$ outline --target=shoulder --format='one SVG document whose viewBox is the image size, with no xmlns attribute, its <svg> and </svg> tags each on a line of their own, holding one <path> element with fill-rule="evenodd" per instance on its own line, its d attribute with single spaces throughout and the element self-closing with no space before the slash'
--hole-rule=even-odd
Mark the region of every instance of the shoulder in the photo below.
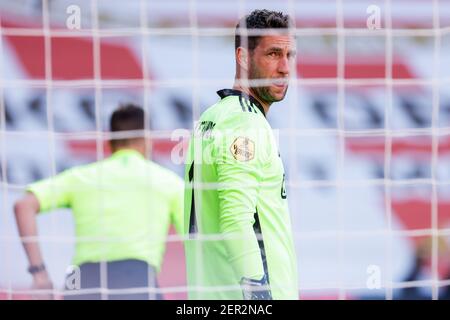
<svg viewBox="0 0 450 320">
<path fill-rule="evenodd" d="M 102 160 L 85 164 L 74 166 L 65 170 L 56 176 L 68 181 L 72 183 L 84 183 L 88 182 L 90 183 L 97 178 L 100 173 L 103 174 L 107 170 L 105 166 L 109 161 L 109 158 Z"/>
<path fill-rule="evenodd" d="M 250 100 L 243 96 L 238 96 L 228 96 L 223 98 L 204 112 L 199 121 L 199 125 L 211 123 L 214 128 L 219 129 L 252 128 L 266 128 L 266 121 L 264 116 Z"/>
<path fill-rule="evenodd" d="M 40 190 L 44 190 L 50 187 L 51 188 L 56 187 L 58 190 L 58 192 L 64 191 L 68 191 L 69 187 L 73 187 L 74 177 L 80 176 L 79 171 L 81 167 L 73 167 L 64 170 L 60 172 L 40 180 L 34 182 L 27 185 L 27 190 L 30 191 L 36 192 Z"/>
<path fill-rule="evenodd" d="M 98 170 L 102 163 L 104 163 L 109 159 L 106 159 L 102 161 L 93 162 L 72 167 L 64 171 L 62 174 L 65 174 L 69 176 L 89 175 L 94 173 L 94 172 Z"/>
<path fill-rule="evenodd" d="M 151 178 L 151 189 L 158 194 L 162 196 L 161 200 L 167 201 L 171 201 L 180 197 L 184 195 L 184 180 L 177 174 L 171 170 L 160 165 L 150 160 L 147 160 Z"/>
<path fill-rule="evenodd" d="M 147 164 L 149 167 L 154 176 L 158 179 L 158 183 L 175 186 L 184 184 L 184 180 L 177 174 L 171 170 L 160 165 L 150 160 L 146 160 Z"/>
</svg>

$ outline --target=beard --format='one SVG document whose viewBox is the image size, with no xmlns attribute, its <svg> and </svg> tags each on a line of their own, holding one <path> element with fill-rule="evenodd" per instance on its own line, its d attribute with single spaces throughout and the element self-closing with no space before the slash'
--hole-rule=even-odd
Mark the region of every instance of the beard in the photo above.
<svg viewBox="0 0 450 320">
<path fill-rule="evenodd" d="M 287 92 L 288 85 L 281 94 L 280 93 L 276 95 L 271 92 L 271 86 L 265 86 L 255 85 L 257 86 L 250 85 L 252 91 L 260 100 L 269 104 L 283 100 Z M 248 77 L 250 81 L 255 80 L 271 80 L 269 77 L 262 75 L 258 67 L 251 61 L 251 64 Z M 274 81 L 278 79 L 273 79 Z"/>
</svg>

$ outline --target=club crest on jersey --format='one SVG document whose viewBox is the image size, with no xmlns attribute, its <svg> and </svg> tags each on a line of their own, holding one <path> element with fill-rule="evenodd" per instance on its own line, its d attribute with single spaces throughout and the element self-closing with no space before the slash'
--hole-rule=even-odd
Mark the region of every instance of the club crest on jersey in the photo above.
<svg viewBox="0 0 450 320">
<path fill-rule="evenodd" d="M 255 145 L 253 141 L 246 137 L 239 137 L 235 139 L 230 148 L 230 150 L 234 158 L 239 161 L 243 161 L 243 162 L 252 160 L 254 158 L 255 150 Z"/>
</svg>

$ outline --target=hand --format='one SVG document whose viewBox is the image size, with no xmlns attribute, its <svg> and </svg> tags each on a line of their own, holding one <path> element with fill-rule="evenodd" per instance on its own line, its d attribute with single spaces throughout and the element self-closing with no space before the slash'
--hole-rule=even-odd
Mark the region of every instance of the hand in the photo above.
<svg viewBox="0 0 450 320">
<path fill-rule="evenodd" d="M 270 289 L 269 284 L 267 280 L 267 276 L 265 274 L 261 280 L 257 280 L 246 278 L 241 278 L 241 286 L 243 294 L 243 300 L 272 300 L 271 290 Z"/>
<path fill-rule="evenodd" d="M 33 275 L 33 282 L 32 289 L 35 290 L 53 290 L 53 285 L 49 276 L 47 272 L 46 271 L 42 271 L 37 273 Z M 32 299 L 37 300 L 52 300 L 55 298 L 54 297 L 52 292 L 44 293 L 39 293 L 37 292 L 32 294 Z"/>
</svg>

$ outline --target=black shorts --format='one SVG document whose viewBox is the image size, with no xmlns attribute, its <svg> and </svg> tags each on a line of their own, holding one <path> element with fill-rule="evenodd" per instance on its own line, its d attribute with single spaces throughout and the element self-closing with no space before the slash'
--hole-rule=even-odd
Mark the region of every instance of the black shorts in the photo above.
<svg viewBox="0 0 450 320">
<path fill-rule="evenodd" d="M 144 292 L 140 289 L 150 288 L 157 289 L 158 287 L 155 268 L 140 260 L 130 260 L 132 259 L 109 262 L 105 262 L 106 268 L 106 284 L 103 286 L 109 289 L 126 289 L 131 292 L 107 293 L 102 298 L 101 289 L 101 263 L 86 263 L 79 266 L 79 279 L 73 280 L 77 273 L 67 274 L 64 298 L 66 300 L 98 300 L 102 299 L 115 300 L 146 300 L 163 299 L 162 295 L 150 291 Z M 93 292 L 82 292 L 76 293 L 81 289 L 94 289 Z M 140 292 L 133 292 L 132 288 L 139 288 Z"/>
</svg>

